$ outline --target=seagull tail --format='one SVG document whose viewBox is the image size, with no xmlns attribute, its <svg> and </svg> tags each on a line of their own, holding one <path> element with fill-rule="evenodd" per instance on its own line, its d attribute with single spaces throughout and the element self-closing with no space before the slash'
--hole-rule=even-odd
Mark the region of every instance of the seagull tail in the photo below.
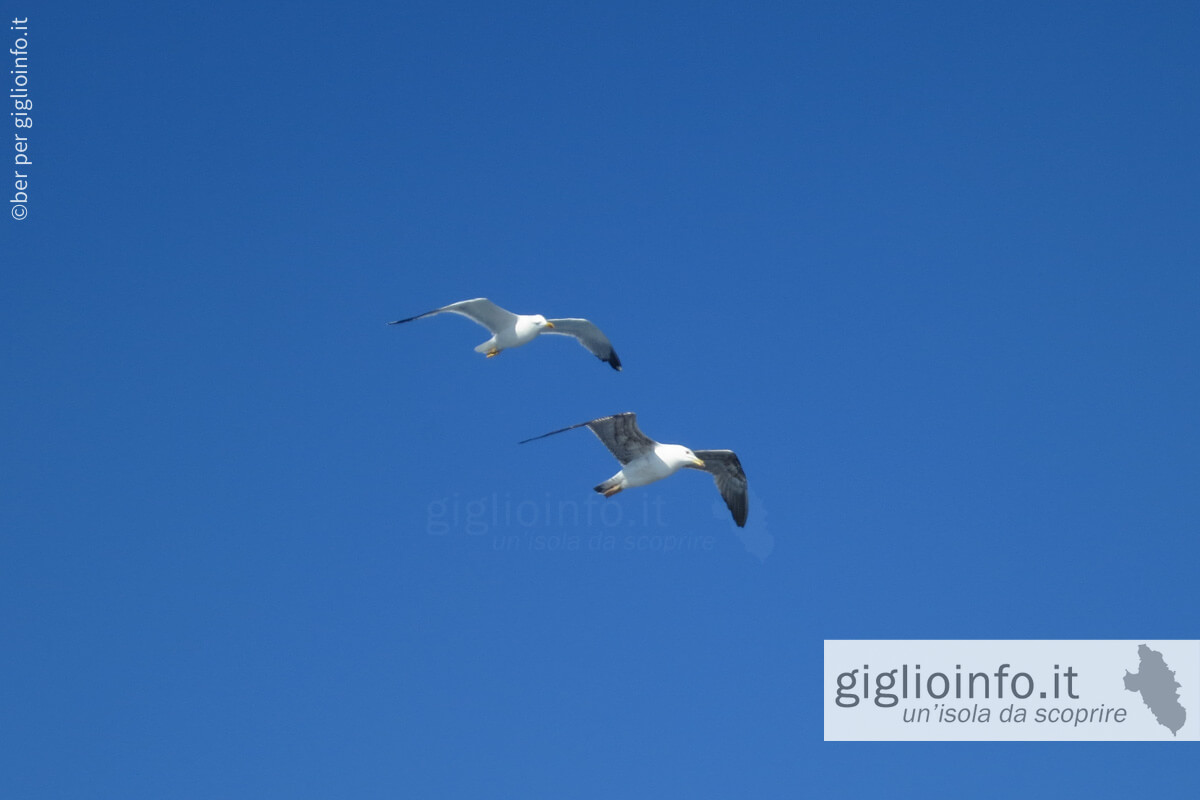
<svg viewBox="0 0 1200 800">
<path fill-rule="evenodd" d="M 615 476 L 594 487 L 594 491 L 602 494 L 606 497 L 610 497 L 615 494 L 621 491 L 623 487 L 619 476 Z"/>
</svg>

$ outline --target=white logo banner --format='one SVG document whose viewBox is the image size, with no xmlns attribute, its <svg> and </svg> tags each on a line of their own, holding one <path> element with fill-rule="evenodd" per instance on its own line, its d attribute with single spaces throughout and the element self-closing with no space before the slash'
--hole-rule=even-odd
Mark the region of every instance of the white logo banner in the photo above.
<svg viewBox="0 0 1200 800">
<path fill-rule="evenodd" d="M 918 741 L 953 740 L 1068 741 L 1200 741 L 1200 640 L 826 640 L 824 644 L 824 737 L 826 741 Z"/>
</svg>

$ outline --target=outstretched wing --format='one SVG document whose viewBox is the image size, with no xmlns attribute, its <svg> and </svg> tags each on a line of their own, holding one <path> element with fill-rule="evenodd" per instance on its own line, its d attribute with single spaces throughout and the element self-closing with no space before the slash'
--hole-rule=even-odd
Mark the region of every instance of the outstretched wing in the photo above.
<svg viewBox="0 0 1200 800">
<path fill-rule="evenodd" d="M 513 328 L 517 322 L 518 316 L 496 305 L 486 298 L 476 298 L 458 302 L 412 317 L 389 322 L 388 324 L 399 324 L 417 320 L 442 313 L 454 313 L 465 317 L 486 328 L 494 334 L 502 330 Z"/>
<path fill-rule="evenodd" d="M 545 329 L 543 333 L 573 336 L 591 353 L 617 370 L 621 370 L 621 362 L 614 350 L 610 341 L 598 327 L 587 319 L 572 318 L 548 320 L 554 327 Z"/>
<path fill-rule="evenodd" d="M 636 413 L 630 412 L 621 414 L 600 418 L 586 422 L 580 423 L 520 442 L 522 444 L 577 428 L 587 426 L 601 441 L 623 466 L 654 447 L 656 442 L 643 434 L 636 424 Z"/>
<path fill-rule="evenodd" d="M 626 412 L 621 414 L 600 418 L 586 424 L 623 466 L 655 447 L 657 443 L 641 432 L 637 425 L 635 412 Z"/>
<path fill-rule="evenodd" d="M 694 469 L 701 469 L 713 475 L 714 481 L 722 497 L 733 516 L 735 523 L 740 527 L 744 527 L 748 516 L 748 482 L 737 455 L 730 450 L 695 450 L 695 455 L 706 463 L 702 468 L 690 464 L 684 465 Z"/>
</svg>

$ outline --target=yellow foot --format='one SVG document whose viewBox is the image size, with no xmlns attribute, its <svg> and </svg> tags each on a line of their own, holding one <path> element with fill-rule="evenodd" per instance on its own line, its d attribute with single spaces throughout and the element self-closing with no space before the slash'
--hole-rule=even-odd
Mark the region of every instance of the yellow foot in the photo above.
<svg viewBox="0 0 1200 800">
<path fill-rule="evenodd" d="M 621 487 L 614 487 L 604 492 L 603 491 L 603 496 L 607 498 L 612 496 L 618 493 L 622 490 Z"/>
<path fill-rule="evenodd" d="M 487 358 L 491 358 L 496 356 L 498 355 L 500 351 L 498 350 L 490 350 L 486 355 Z"/>
</svg>

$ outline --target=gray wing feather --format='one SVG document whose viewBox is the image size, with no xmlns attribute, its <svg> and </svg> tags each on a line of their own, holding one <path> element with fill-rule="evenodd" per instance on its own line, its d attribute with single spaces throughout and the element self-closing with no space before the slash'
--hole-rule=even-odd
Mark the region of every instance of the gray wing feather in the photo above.
<svg viewBox="0 0 1200 800">
<path fill-rule="evenodd" d="M 572 336 L 591 353 L 617 370 L 621 370 L 621 363 L 610 341 L 596 325 L 587 319 L 571 318 L 548 320 L 555 328 L 544 330 L 542 333 Z"/>
<path fill-rule="evenodd" d="M 400 324 L 443 313 L 454 313 L 465 317 L 486 328 L 494 334 L 502 330 L 514 327 L 518 316 L 496 305 L 486 298 L 475 298 L 454 303 L 413 317 L 393 321 L 387 324 Z"/>
<path fill-rule="evenodd" d="M 705 462 L 705 467 L 691 467 L 711 473 L 722 497 L 733 516 L 735 523 L 740 527 L 744 527 L 748 514 L 748 482 L 737 455 L 730 450 L 695 450 L 695 455 Z"/>
<path fill-rule="evenodd" d="M 597 419 L 586 424 L 623 466 L 627 464 L 655 446 L 656 442 L 641 432 L 637 425 L 635 412 L 625 413 Z"/>
<path fill-rule="evenodd" d="M 623 466 L 653 447 L 657 443 L 643 434 L 636 424 L 636 414 L 631 411 L 622 414 L 614 415 L 576 424 L 519 442 L 522 444 L 581 427 L 587 426 L 618 460 Z"/>
</svg>

